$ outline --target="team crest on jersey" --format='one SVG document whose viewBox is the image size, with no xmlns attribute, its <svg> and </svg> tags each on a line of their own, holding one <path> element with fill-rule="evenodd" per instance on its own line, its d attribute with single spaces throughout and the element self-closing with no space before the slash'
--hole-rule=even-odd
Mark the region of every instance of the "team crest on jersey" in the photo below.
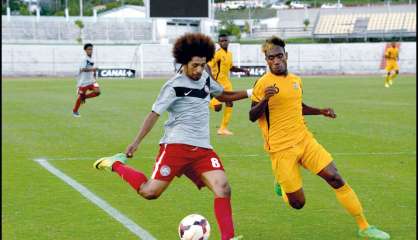
<svg viewBox="0 0 418 240">
<path fill-rule="evenodd" d="M 165 177 L 170 175 L 171 172 L 171 168 L 169 166 L 165 165 L 163 165 L 160 170 L 160 174 Z"/>
<path fill-rule="evenodd" d="M 207 93 L 211 92 L 210 91 L 208 86 L 206 84 L 204 87 L 204 91 Z"/>
<path fill-rule="evenodd" d="M 293 88 L 296 89 L 298 89 L 299 88 L 299 84 L 296 82 L 293 83 Z"/>
</svg>

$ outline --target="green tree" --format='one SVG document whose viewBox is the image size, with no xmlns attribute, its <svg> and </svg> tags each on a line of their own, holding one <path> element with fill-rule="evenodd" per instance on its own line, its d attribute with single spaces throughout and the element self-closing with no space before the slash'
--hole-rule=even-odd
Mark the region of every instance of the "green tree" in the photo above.
<svg viewBox="0 0 418 240">
<path fill-rule="evenodd" d="M 28 8 L 26 4 L 22 4 L 20 7 L 19 11 L 20 15 L 31 15 L 31 13 L 30 13 Z"/>
<path fill-rule="evenodd" d="M 219 31 L 219 34 L 226 34 L 230 36 L 234 36 L 239 40 L 241 37 L 241 31 L 239 27 L 232 22 L 234 21 L 228 20 L 222 20 L 220 24 L 221 27 Z"/>
<path fill-rule="evenodd" d="M 244 24 L 243 32 L 248 33 L 250 33 L 251 32 L 250 25 L 248 21 L 245 21 L 245 26 Z"/>
<path fill-rule="evenodd" d="M 303 22 L 304 26 L 304 31 L 306 31 L 310 23 L 310 20 L 307 18 L 305 18 Z"/>
<path fill-rule="evenodd" d="M 79 44 L 82 44 L 83 41 L 82 36 L 82 30 L 84 27 L 84 23 L 79 19 L 74 22 L 75 24 L 79 29 L 79 35 L 76 40 Z"/>
</svg>

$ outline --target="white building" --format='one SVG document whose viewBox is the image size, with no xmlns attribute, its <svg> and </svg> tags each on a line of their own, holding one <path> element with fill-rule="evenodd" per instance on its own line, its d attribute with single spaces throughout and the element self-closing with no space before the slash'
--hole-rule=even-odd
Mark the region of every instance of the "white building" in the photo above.
<svg viewBox="0 0 418 240">
<path fill-rule="evenodd" d="M 98 14 L 98 17 L 102 18 L 146 18 L 146 8 L 143 6 L 128 5 L 124 5 L 124 6 L 112 9 Z"/>
</svg>

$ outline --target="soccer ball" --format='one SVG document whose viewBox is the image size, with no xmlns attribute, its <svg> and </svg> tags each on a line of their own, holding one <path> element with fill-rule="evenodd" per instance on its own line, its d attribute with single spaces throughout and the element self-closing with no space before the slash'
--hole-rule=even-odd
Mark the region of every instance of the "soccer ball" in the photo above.
<svg viewBox="0 0 418 240">
<path fill-rule="evenodd" d="M 210 225 L 206 218 L 198 214 L 191 214 L 182 219 L 179 225 L 178 230 L 179 236 L 181 240 L 206 240 L 209 238 L 210 232 Z"/>
</svg>

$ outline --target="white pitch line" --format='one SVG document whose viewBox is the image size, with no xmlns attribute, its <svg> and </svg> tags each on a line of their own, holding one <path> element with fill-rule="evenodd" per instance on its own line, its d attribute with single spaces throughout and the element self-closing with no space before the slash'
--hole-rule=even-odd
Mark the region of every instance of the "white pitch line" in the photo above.
<svg viewBox="0 0 418 240">
<path fill-rule="evenodd" d="M 53 166 L 45 159 L 35 159 L 36 162 L 53 174 L 75 189 L 82 195 L 93 203 L 99 207 L 116 220 L 118 221 L 129 230 L 141 239 L 144 240 L 157 240 L 153 236 L 130 219 L 124 215 L 105 201 L 90 191 L 85 187 Z"/>
<path fill-rule="evenodd" d="M 416 151 L 407 151 L 403 152 L 340 152 L 335 153 L 331 152 L 332 155 L 341 155 L 354 156 L 361 155 L 365 156 L 370 155 L 416 155 Z M 49 158 L 50 161 L 69 161 L 84 160 L 88 160 L 93 161 L 99 158 L 97 157 L 64 157 L 60 158 Z M 263 155 L 264 154 L 218 154 L 222 157 L 263 157 L 268 156 L 267 154 Z M 145 159 L 155 159 L 155 156 L 140 156 L 140 158 Z"/>
</svg>

